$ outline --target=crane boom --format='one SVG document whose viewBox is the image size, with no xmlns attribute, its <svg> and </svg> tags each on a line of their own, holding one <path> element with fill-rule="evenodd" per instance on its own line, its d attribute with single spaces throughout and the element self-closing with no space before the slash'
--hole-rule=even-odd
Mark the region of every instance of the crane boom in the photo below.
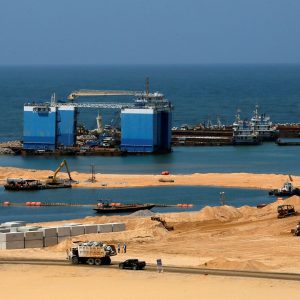
<svg viewBox="0 0 300 300">
<path fill-rule="evenodd" d="M 82 97 L 101 96 L 136 96 L 140 94 L 142 94 L 142 92 L 136 91 L 116 90 L 78 90 L 70 93 L 68 97 L 67 96 L 68 100 L 72 101 L 78 97 Z"/>
<path fill-rule="evenodd" d="M 57 102 L 56 107 L 61 107 L 68 106 L 72 105 L 73 107 L 82 108 L 91 108 L 110 109 L 121 109 L 125 107 L 134 107 L 134 104 L 132 103 L 122 103 L 104 102 L 95 103 L 87 102 L 83 102 L 81 103 L 74 103 L 70 104 L 62 103 L 58 103 Z"/>
<path fill-rule="evenodd" d="M 70 181 L 73 181 L 73 179 L 72 179 L 70 171 L 66 160 L 63 160 L 59 166 L 55 171 L 53 175 L 54 176 L 51 176 L 52 181 L 54 182 L 56 181 L 56 177 L 57 175 L 65 165 Z"/>
</svg>

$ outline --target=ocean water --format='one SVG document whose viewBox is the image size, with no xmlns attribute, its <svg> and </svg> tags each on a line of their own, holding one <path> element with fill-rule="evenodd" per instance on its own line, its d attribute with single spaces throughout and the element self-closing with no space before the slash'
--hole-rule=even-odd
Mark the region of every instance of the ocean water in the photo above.
<svg viewBox="0 0 300 300">
<path fill-rule="evenodd" d="M 10 192 L 0 188 L 0 199 L 3 201 L 9 201 L 15 203 L 23 203 L 27 201 L 61 202 L 66 203 L 91 204 L 96 204 L 97 200 L 104 199 L 114 202 L 133 203 L 149 203 L 175 205 L 179 203 L 190 203 L 194 205 L 193 208 L 185 209 L 175 207 L 159 208 L 154 208 L 153 212 L 170 212 L 197 211 L 207 205 L 215 206 L 220 204 L 220 192 L 225 192 L 225 200 L 226 204 L 238 207 L 245 205 L 255 206 L 260 203 L 267 203 L 272 202 L 275 198 L 268 196 L 268 192 L 263 190 L 227 188 L 207 187 L 189 186 L 191 187 L 157 187 L 135 188 L 109 189 L 63 189 L 53 190 L 18 192 Z M 10 221 L 18 219 L 24 220 L 28 222 L 37 222 L 44 221 L 65 220 L 98 215 L 89 207 L 21 207 L 16 206 L 6 207 L 0 206 L 0 222 Z"/>
<path fill-rule="evenodd" d="M 25 168 L 55 170 L 63 159 L 67 160 L 70 167 L 71 171 L 90 172 L 92 163 L 95 167 L 95 173 L 119 173 L 160 174 L 162 170 L 167 170 L 174 174 L 201 173 L 213 172 L 226 173 L 237 173 L 241 172 L 291 174 L 300 175 L 299 161 L 300 151 L 300 147 L 295 146 L 291 147 L 281 147 L 271 143 L 266 143 L 259 146 L 249 146 L 201 147 L 174 147 L 173 152 L 169 154 L 159 155 L 131 156 L 118 157 L 88 156 L 45 157 L 41 156 L 0 156 L 0 166 L 9 166 Z"/>
<path fill-rule="evenodd" d="M 173 122 L 175 127 L 184 123 L 195 124 L 209 120 L 213 122 L 219 117 L 223 123 L 232 124 L 237 109 L 241 109 L 242 118 L 249 118 L 256 104 L 260 105 L 261 112 L 269 114 L 274 122 L 300 122 L 300 100 L 300 65 L 201 65 L 197 66 L 93 66 L 70 67 L 58 66 L 18 67 L 0 67 L 0 140 L 21 138 L 22 132 L 23 103 L 30 101 L 47 101 L 54 91 L 58 99 L 64 100 L 71 91 L 79 89 L 113 89 L 144 90 L 145 78 L 150 77 L 150 90 L 163 92 L 167 98 L 171 100 L 174 106 Z M 94 110 L 81 110 L 80 119 L 90 128 L 96 128 L 95 118 L 98 112 Z M 106 110 L 100 112 L 107 124 L 117 122 L 116 111 Z M 109 101 L 127 102 L 131 101 L 130 97 L 111 97 Z M 107 101 L 107 98 L 99 98 L 80 99 L 80 101 Z"/>
<path fill-rule="evenodd" d="M 30 101 L 48 101 L 52 92 L 56 92 L 57 98 L 64 100 L 71 91 L 78 89 L 120 89 L 143 90 L 145 77 L 150 77 L 150 90 L 163 92 L 174 104 L 173 121 L 174 127 L 183 123 L 196 124 L 209 119 L 214 122 L 218 116 L 224 123 L 232 124 L 237 108 L 241 109 L 241 116 L 248 119 L 257 103 L 262 111 L 269 114 L 274 122 L 300 122 L 300 65 L 201 65 L 199 66 L 95 66 L 67 67 L 59 66 L 19 67 L 0 67 L 0 140 L 22 139 L 23 103 Z M 115 157 L 67 157 L 72 170 L 89 172 L 91 163 L 95 165 L 97 172 L 108 173 L 158 173 L 166 169 L 174 173 L 213 172 L 244 172 L 300 174 L 300 169 L 297 164 L 300 152 L 300 147 L 279 147 L 271 143 L 259 146 L 233 147 L 176 147 L 172 153 L 167 155 Z M 54 170 L 63 157 L 16 157 L 0 156 L 0 165 Z M 95 118 L 99 110 L 88 109 L 80 111 L 80 120 L 90 128 L 96 128 Z M 117 111 L 114 110 L 100 110 L 106 124 L 117 122 Z M 131 101 L 130 97 L 111 97 L 109 101 Z M 80 101 L 107 101 L 107 98 L 81 98 Z"/>
<path fill-rule="evenodd" d="M 242 118 L 250 118 L 256 104 L 260 106 L 261 112 L 269 114 L 275 123 L 300 122 L 300 65 L 204 65 L 200 66 L 95 66 L 65 67 L 61 66 L 17 67 L 0 67 L 0 141 L 22 139 L 23 103 L 31 101 L 48 101 L 54 91 L 59 100 L 64 100 L 71 91 L 79 89 L 115 89 L 144 90 L 145 77 L 150 77 L 150 91 L 161 91 L 174 104 L 173 125 L 178 126 L 185 123 L 196 124 L 210 120 L 214 123 L 218 117 L 223 123 L 232 124 L 237 109 L 240 109 Z M 140 173 L 159 174 L 163 169 L 178 174 L 216 172 L 244 172 L 294 174 L 300 175 L 299 161 L 300 147 L 280 147 L 272 143 L 266 143 L 260 146 L 226 147 L 174 147 L 173 153 L 162 155 L 130 156 L 122 157 L 66 157 L 72 171 L 89 172 L 92 163 L 97 173 Z M 10 193 L 0 190 L 0 201 L 10 200 L 15 202 L 36 201 L 46 201 L 57 202 L 70 201 L 92 203 L 100 198 L 109 198 L 115 201 L 167 203 L 189 202 L 195 205 L 193 209 L 199 209 L 206 205 L 219 205 L 219 192 L 225 188 L 185 187 L 156 188 L 133 189 L 66 190 L 46 191 L 34 193 Z M 18 219 L 30 221 L 46 221 L 82 217 L 93 214 L 89 207 L 30 208 L 18 207 L 0 207 L 0 221 Z M 0 156 L 0 166 L 12 166 L 16 167 L 55 170 L 64 157 L 42 157 Z M 265 191 L 234 189 L 226 189 L 227 204 L 238 206 L 245 204 L 253 205 L 274 200 L 267 197 Z M 96 127 L 95 118 L 99 110 L 80 110 L 80 121 L 90 129 Z M 101 110 L 104 122 L 108 124 L 115 124 L 118 118 L 116 110 Z M 109 101 L 126 102 L 131 101 L 130 97 L 119 98 L 111 97 Z M 107 101 L 107 98 L 83 99 L 79 101 Z M 169 207 L 166 211 L 175 211 Z"/>
</svg>

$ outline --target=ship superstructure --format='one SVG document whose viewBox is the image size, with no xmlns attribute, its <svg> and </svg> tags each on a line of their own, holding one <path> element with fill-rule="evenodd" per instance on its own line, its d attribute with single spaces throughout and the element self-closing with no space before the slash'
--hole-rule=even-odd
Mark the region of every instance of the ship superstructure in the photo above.
<svg viewBox="0 0 300 300">
<path fill-rule="evenodd" d="M 250 121 L 250 125 L 254 130 L 254 131 L 258 133 L 259 137 L 263 140 L 275 140 L 276 138 L 276 129 L 272 122 L 271 121 L 270 117 L 265 114 L 260 114 L 258 110 L 258 105 L 256 105 L 253 115 Z"/>
</svg>

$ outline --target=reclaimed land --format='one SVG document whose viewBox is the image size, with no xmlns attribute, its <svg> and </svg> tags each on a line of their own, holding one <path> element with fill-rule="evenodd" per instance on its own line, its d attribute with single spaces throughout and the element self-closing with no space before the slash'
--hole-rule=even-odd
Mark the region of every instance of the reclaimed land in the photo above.
<svg viewBox="0 0 300 300">
<path fill-rule="evenodd" d="M 154 265 L 157 258 L 161 258 L 164 265 L 181 266 L 216 269 L 300 273 L 300 250 L 299 245 L 300 237 L 293 236 L 290 231 L 298 223 L 299 215 L 283 219 L 277 219 L 277 206 L 283 203 L 293 204 L 299 212 L 300 208 L 300 198 L 295 196 L 285 200 L 279 200 L 260 209 L 247 206 L 237 208 L 229 206 L 206 207 L 196 212 L 170 213 L 161 215 L 169 225 L 174 227 L 174 231 L 168 231 L 160 222 L 151 220 L 151 217 L 142 213 L 126 216 L 99 216 L 87 217 L 83 219 L 44 223 L 38 225 L 53 226 L 70 222 L 91 223 L 118 222 L 126 222 L 126 231 L 84 235 L 71 238 L 51 247 L 39 249 L 0 250 L 0 261 L 23 259 L 58 260 L 65 262 L 66 253 L 73 240 L 96 240 L 114 244 L 127 242 L 127 253 L 121 253 L 112 259 L 113 263 L 130 258 L 138 258 Z M 120 270 L 110 268 L 50 265 L 33 265 L 6 263 L 0 263 L 0 287 L 3 299 L 38 299 L 42 294 L 44 299 L 97 299 L 99 282 L 101 282 L 101 297 L 109 299 L 187 299 L 250 299 L 264 299 L 268 297 L 274 299 L 298 299 L 300 295 L 299 282 L 268 279 L 261 279 L 204 275 L 178 274 Z"/>
<path fill-rule="evenodd" d="M 204 173 L 164 175 L 156 174 L 107 174 L 97 173 L 95 176 L 96 182 L 90 182 L 91 175 L 87 173 L 72 172 L 71 174 L 73 179 L 79 183 L 73 185 L 73 187 L 84 188 L 119 188 L 140 187 L 163 186 L 212 186 L 227 187 L 242 188 L 265 189 L 273 189 L 280 188 L 288 178 L 288 174 L 265 174 L 243 173 Z M 49 176 L 53 175 L 53 171 L 49 170 L 45 170 L 25 169 L 9 167 L 0 167 L 0 183 L 1 185 L 5 184 L 7 178 L 16 178 L 46 180 Z M 293 183 L 296 187 L 300 185 L 300 176 L 293 176 Z M 58 178 L 68 178 L 66 173 L 60 173 Z M 160 179 L 167 180 L 171 180 L 174 182 L 161 182 Z"/>
</svg>

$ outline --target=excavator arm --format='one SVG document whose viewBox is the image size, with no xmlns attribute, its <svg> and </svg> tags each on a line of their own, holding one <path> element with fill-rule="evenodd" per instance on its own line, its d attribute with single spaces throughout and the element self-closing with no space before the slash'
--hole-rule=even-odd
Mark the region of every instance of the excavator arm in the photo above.
<svg viewBox="0 0 300 300">
<path fill-rule="evenodd" d="M 69 177 L 70 181 L 74 181 L 71 176 L 70 170 L 69 168 L 66 160 L 63 160 L 59 166 L 55 171 L 53 175 L 54 176 L 49 176 L 49 179 L 53 179 L 51 180 L 56 181 L 56 177 L 59 172 L 61 171 L 64 166 L 65 166 Z"/>
</svg>

